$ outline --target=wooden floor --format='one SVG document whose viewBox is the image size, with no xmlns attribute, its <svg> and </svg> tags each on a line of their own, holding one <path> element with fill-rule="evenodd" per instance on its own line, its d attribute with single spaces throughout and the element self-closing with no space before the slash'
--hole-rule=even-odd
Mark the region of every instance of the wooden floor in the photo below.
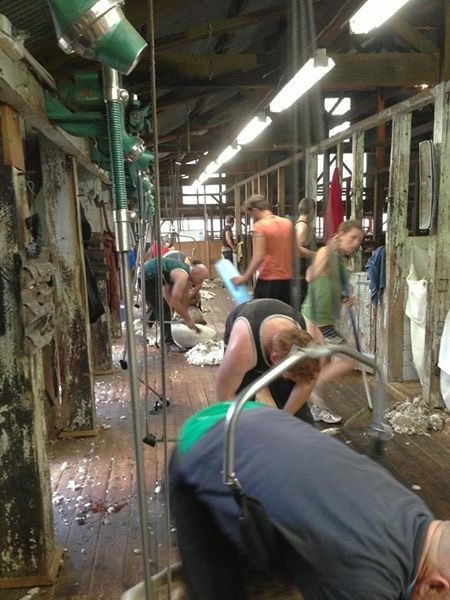
<svg viewBox="0 0 450 600">
<path fill-rule="evenodd" d="M 55 441 L 49 447 L 53 493 L 55 527 L 57 543 L 64 548 L 63 562 L 56 585 L 33 591 L 32 595 L 26 596 L 27 590 L 1 590 L 1 600 L 37 599 L 48 600 L 118 600 L 123 592 L 142 580 L 139 515 L 136 487 L 133 417 L 128 390 L 128 371 L 120 368 L 123 347 L 119 344 L 115 349 L 116 373 L 98 378 L 96 389 L 99 432 L 96 437 Z M 214 401 L 214 384 L 217 367 L 203 367 L 189 366 L 183 353 L 168 353 L 166 359 L 166 394 L 170 401 L 167 413 L 167 447 L 160 441 L 153 447 L 143 444 L 148 499 L 149 531 L 153 573 L 177 559 L 176 548 L 166 534 L 166 512 L 164 488 L 165 457 L 169 454 L 180 426 L 189 415 Z M 450 518 L 450 425 L 444 431 L 426 436 L 397 435 L 384 446 L 383 456 L 385 465 L 397 478 L 424 498 L 439 518 Z M 343 415 L 345 424 L 339 428 L 338 438 L 360 452 L 369 453 L 374 440 L 368 432 L 371 414 L 367 409 L 361 377 L 357 373 L 334 385 L 329 401 L 330 407 Z M 220 285 L 211 291 L 216 294 L 216 298 L 204 302 L 207 322 L 222 335 L 225 317 L 231 307 L 231 301 Z M 139 441 L 147 431 L 159 440 L 163 438 L 163 414 L 148 415 L 157 397 L 150 391 L 146 403 L 143 389 Z M 160 352 L 153 346 L 148 346 L 149 385 L 157 390 L 161 390 Z M 404 391 L 412 391 L 407 387 L 388 394 L 388 404 L 396 403 Z M 139 368 L 143 369 L 141 347 Z"/>
</svg>

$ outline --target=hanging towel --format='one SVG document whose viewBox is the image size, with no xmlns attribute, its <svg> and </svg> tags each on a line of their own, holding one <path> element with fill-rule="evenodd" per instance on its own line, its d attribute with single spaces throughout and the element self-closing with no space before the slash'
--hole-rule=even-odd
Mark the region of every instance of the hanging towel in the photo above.
<svg viewBox="0 0 450 600">
<path fill-rule="evenodd" d="M 337 231 L 344 218 L 344 210 L 341 192 L 341 189 L 339 177 L 339 170 L 335 168 L 329 188 L 329 195 L 326 210 L 324 217 L 324 229 L 323 240 L 325 244 Z"/>
</svg>

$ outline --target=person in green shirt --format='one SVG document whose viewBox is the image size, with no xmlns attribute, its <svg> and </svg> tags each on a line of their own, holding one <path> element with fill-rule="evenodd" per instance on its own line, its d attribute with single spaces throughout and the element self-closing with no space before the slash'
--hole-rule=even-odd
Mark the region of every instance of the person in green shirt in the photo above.
<svg viewBox="0 0 450 600">
<path fill-rule="evenodd" d="M 162 269 L 162 296 L 164 304 L 164 322 L 170 321 L 173 311 L 179 314 L 191 330 L 198 331 L 198 327 L 188 312 L 193 296 L 199 291 L 204 281 L 210 276 L 207 267 L 201 263 L 190 265 L 180 260 L 163 257 L 161 261 Z M 146 299 L 152 310 L 150 319 L 154 319 L 159 311 L 159 298 L 157 282 L 157 259 L 150 259 L 144 265 L 144 274 Z M 175 349 L 170 327 L 165 324 L 165 340 L 169 350 Z M 150 320 L 148 324 L 152 325 L 154 321 Z"/>
<path fill-rule="evenodd" d="M 333 344 L 345 343 L 345 339 L 336 328 L 335 324 L 340 315 L 342 306 L 352 306 L 354 301 L 351 293 L 346 270 L 342 259 L 357 251 L 364 237 L 363 231 L 359 222 L 352 220 L 342 222 L 336 234 L 322 247 L 317 252 L 314 260 L 306 272 L 306 279 L 309 285 L 307 295 L 301 308 L 301 312 L 306 321 L 307 330 L 316 342 L 322 342 L 326 341 Z M 320 397 L 320 390 L 323 385 L 351 371 L 354 367 L 354 361 L 347 357 L 336 357 L 323 366 L 316 384 L 317 392 L 316 403 L 310 404 L 310 409 L 315 421 L 323 421 L 329 423 L 336 423 L 341 421 L 342 417 L 331 412 L 324 406 Z"/>
</svg>

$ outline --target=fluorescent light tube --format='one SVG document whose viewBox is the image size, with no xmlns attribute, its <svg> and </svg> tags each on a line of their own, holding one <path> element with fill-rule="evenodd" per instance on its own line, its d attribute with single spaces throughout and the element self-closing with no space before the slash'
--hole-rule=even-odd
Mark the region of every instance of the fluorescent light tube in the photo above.
<svg viewBox="0 0 450 600">
<path fill-rule="evenodd" d="M 218 157 L 215 162 L 220 166 L 232 159 L 241 149 L 241 147 L 237 144 L 234 144 L 227 146 Z"/>
<path fill-rule="evenodd" d="M 332 59 L 327 57 L 324 49 L 318 49 L 315 57 L 308 60 L 295 75 L 280 91 L 271 102 L 269 108 L 270 112 L 277 113 L 281 112 L 288 108 L 312 87 L 336 65 Z"/>
<path fill-rule="evenodd" d="M 216 173 L 220 165 L 215 161 L 213 161 L 207 165 L 204 171 L 205 174 L 211 175 L 214 173 Z"/>
<path fill-rule="evenodd" d="M 204 172 L 198 177 L 197 181 L 199 186 L 203 185 L 210 177 L 210 175 L 205 172 Z"/>
<path fill-rule="evenodd" d="M 378 0 L 367 0 L 355 14 L 351 18 L 349 22 L 351 32 L 355 34 L 363 34 L 368 32 L 372 29 L 378 27 L 387 20 L 394 14 L 404 5 L 409 1 L 407 0 L 392 0 L 381 2 Z"/>
<path fill-rule="evenodd" d="M 236 139 L 237 144 L 242 145 L 248 144 L 252 141 L 267 127 L 272 123 L 272 119 L 264 114 L 255 116 L 242 130 L 239 134 Z"/>
</svg>

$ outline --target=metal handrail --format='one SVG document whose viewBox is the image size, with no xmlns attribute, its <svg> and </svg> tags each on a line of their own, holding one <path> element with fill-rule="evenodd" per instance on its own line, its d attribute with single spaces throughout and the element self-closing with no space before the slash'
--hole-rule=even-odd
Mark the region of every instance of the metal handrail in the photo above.
<svg viewBox="0 0 450 600">
<path fill-rule="evenodd" d="M 226 414 L 225 421 L 225 447 L 223 469 L 223 482 L 235 489 L 240 489 L 240 485 L 235 472 L 235 445 L 237 421 L 246 402 L 259 391 L 295 364 L 307 358 L 318 359 L 338 354 L 346 355 L 361 363 L 374 369 L 378 375 L 378 383 L 374 400 L 371 428 L 377 437 L 376 444 L 379 450 L 382 441 L 389 439 L 392 435 L 391 428 L 384 423 L 385 397 L 385 387 L 381 377 L 381 373 L 374 359 L 363 354 L 347 346 L 328 344 L 321 345 L 312 343 L 303 348 L 294 345 L 289 354 L 279 363 L 261 376 L 241 392 L 231 404 Z"/>
</svg>

